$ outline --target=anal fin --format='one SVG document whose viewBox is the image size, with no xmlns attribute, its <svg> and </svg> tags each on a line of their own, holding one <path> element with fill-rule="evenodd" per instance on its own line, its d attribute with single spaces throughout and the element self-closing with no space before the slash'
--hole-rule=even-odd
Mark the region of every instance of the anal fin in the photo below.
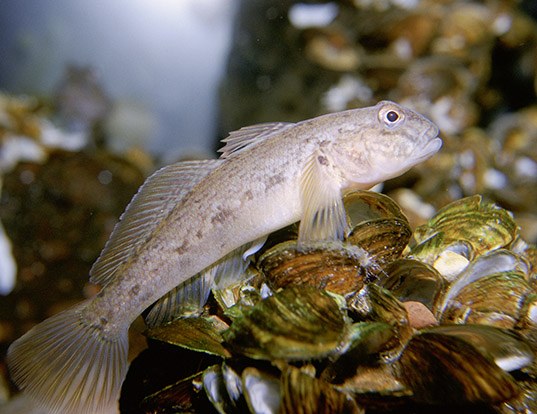
<svg viewBox="0 0 537 414">
<path fill-rule="evenodd" d="M 197 274 L 191 278 L 170 291 L 155 303 L 146 317 L 145 322 L 150 328 L 158 326 L 171 321 L 180 316 L 189 316 L 199 313 L 205 304 L 208 298 L 212 288 L 215 275 L 214 267 L 211 267 L 205 271 Z"/>
<path fill-rule="evenodd" d="M 146 317 L 146 322 L 149 327 L 159 326 L 178 317 L 199 313 L 207 301 L 212 288 L 221 289 L 233 284 L 242 278 L 250 262 L 249 257 L 260 249 L 268 238 L 264 236 L 234 250 L 214 264 L 173 289 L 156 302 Z"/>
</svg>

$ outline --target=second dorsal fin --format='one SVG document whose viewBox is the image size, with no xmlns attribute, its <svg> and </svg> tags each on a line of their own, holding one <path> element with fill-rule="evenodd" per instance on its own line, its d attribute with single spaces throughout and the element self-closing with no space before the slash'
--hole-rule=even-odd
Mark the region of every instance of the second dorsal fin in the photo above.
<svg viewBox="0 0 537 414">
<path fill-rule="evenodd" d="M 228 158 L 238 153 L 243 149 L 253 144 L 260 142 L 276 133 L 280 132 L 295 125 L 294 123 L 278 122 L 273 122 L 271 123 L 263 123 L 244 127 L 236 131 L 231 132 L 228 137 L 221 141 L 226 145 L 217 151 L 221 153 L 221 158 Z"/>
<path fill-rule="evenodd" d="M 224 162 L 223 160 L 207 160 L 181 162 L 162 168 L 148 178 L 131 201 L 115 227 L 100 256 L 94 264 L 90 272 L 90 282 L 106 285 L 113 279 L 119 266 L 135 253 L 149 238 L 153 232 L 172 210 L 192 189 L 196 185 L 212 171 Z"/>
</svg>

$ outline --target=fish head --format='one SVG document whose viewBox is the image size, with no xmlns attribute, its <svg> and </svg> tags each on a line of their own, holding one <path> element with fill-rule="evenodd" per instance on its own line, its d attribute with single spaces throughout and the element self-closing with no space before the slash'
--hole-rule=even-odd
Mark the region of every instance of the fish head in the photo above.
<svg viewBox="0 0 537 414">
<path fill-rule="evenodd" d="M 366 110 L 371 112 L 365 117 L 366 121 L 356 125 L 355 130 L 347 130 L 348 135 L 341 143 L 337 156 L 342 167 L 342 173 L 349 186 L 364 188 L 369 188 L 385 180 L 401 175 L 415 165 L 429 158 L 437 152 L 442 145 L 438 127 L 425 117 L 409 109 L 389 101 L 381 101 L 376 105 Z"/>
</svg>

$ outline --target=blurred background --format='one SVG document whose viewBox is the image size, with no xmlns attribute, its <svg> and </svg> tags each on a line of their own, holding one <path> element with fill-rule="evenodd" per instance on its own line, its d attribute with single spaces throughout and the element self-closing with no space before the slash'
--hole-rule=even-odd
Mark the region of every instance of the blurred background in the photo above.
<svg viewBox="0 0 537 414">
<path fill-rule="evenodd" d="M 439 207 L 459 198 L 478 193 L 512 211 L 527 242 L 537 242 L 537 3 L 531 0 L 340 0 L 336 1 L 248 0 L 92 0 L 1 0 L 0 9 L 0 352 L 3 356 L 9 343 L 40 320 L 97 291 L 87 283 L 87 274 L 123 209 L 144 179 L 158 167 L 182 159 L 215 157 L 219 142 L 228 132 L 246 125 L 268 121 L 297 121 L 325 113 L 374 104 L 381 99 L 393 99 L 426 115 L 440 126 L 445 145 L 436 157 L 383 187 L 404 209 L 414 225 L 425 222 Z M 9 400 L 12 390 L 3 367 L 0 363 L 0 403 Z"/>
<path fill-rule="evenodd" d="M 9 0 L 0 2 L 0 26 L 2 42 L 0 49 L 0 89 L 11 93 L 31 95 L 54 100 L 64 116 L 75 116 L 74 110 L 65 107 L 73 104 L 82 106 L 83 102 L 72 101 L 94 98 L 95 102 L 86 102 L 86 110 L 99 112 L 88 105 L 108 105 L 101 116 L 132 116 L 131 122 L 137 122 L 139 129 L 123 139 L 134 142 L 155 153 L 173 151 L 177 154 L 188 152 L 203 152 L 213 144 L 208 142 L 214 134 L 217 106 L 216 93 L 219 80 L 224 71 L 230 41 L 235 2 L 231 0 L 160 0 L 155 2 L 144 0 L 91 1 L 45 0 Z M 110 126 L 109 134 L 119 133 Z"/>
</svg>

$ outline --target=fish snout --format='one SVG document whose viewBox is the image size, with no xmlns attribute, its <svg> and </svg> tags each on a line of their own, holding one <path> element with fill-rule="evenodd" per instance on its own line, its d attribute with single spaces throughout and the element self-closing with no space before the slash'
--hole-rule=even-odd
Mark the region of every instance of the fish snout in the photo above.
<svg viewBox="0 0 537 414">
<path fill-rule="evenodd" d="M 430 121 L 429 125 L 425 131 L 421 135 L 419 141 L 421 145 L 418 145 L 413 154 L 416 163 L 420 162 L 430 157 L 436 153 L 441 147 L 443 143 L 442 139 L 439 136 L 440 131 L 438 127 Z"/>
<path fill-rule="evenodd" d="M 430 122 L 428 127 L 422 135 L 426 144 L 426 146 L 428 142 L 433 140 L 437 138 L 439 139 L 440 130 L 434 123 Z"/>
</svg>

